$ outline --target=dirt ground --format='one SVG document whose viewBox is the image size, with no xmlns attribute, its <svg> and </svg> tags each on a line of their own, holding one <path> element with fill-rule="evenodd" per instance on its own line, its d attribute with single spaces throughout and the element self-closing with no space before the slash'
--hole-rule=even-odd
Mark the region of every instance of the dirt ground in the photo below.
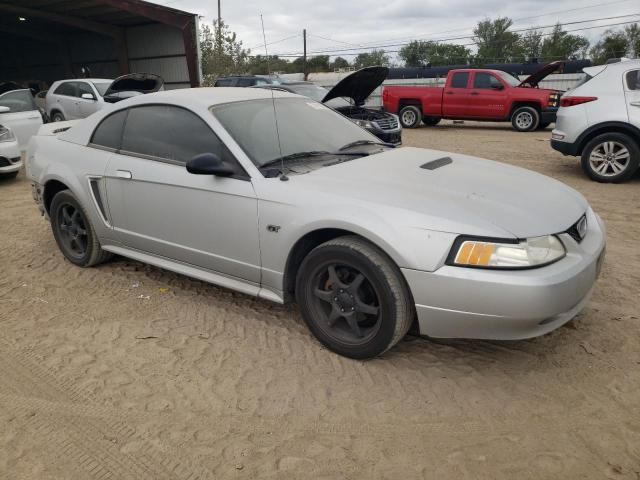
<svg viewBox="0 0 640 480">
<path fill-rule="evenodd" d="M 574 322 L 542 338 L 524 342 L 442 341 L 409 337 L 379 360 L 361 362 L 344 359 L 322 348 L 309 334 L 295 306 L 279 306 L 122 258 L 93 269 L 79 269 L 66 262 L 56 247 L 48 224 L 39 216 L 23 173 L 14 181 L 0 183 L 0 479 L 176 479 L 193 480 L 237 478 L 410 479 L 640 479 L 640 178 L 622 185 L 602 185 L 586 180 L 576 160 L 550 150 L 550 131 L 522 134 L 511 131 L 507 125 L 447 125 L 405 131 L 405 144 L 466 153 L 522 166 L 558 178 L 582 192 L 606 222 L 608 233 L 607 259 L 591 303 Z"/>
</svg>

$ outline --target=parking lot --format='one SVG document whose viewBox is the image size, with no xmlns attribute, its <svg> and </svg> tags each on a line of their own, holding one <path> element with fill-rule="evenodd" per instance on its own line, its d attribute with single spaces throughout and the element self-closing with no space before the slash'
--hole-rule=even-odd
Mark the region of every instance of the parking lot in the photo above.
<svg viewBox="0 0 640 480">
<path fill-rule="evenodd" d="M 508 124 L 443 124 L 404 132 L 404 145 L 440 149 L 498 160 L 549 175 L 579 190 L 605 221 L 608 231 L 607 257 L 591 303 L 582 314 L 566 326 L 542 338 L 520 342 L 448 341 L 409 337 L 381 358 L 366 362 L 352 361 L 325 350 L 309 333 L 294 305 L 276 305 L 122 258 L 92 269 L 79 269 L 63 259 L 47 223 L 39 215 L 23 172 L 16 181 L 0 182 L 0 478 L 37 480 L 77 478 L 148 479 L 280 478 L 373 479 L 640 479 L 640 177 L 620 185 L 596 184 L 585 177 L 576 158 L 563 157 L 549 147 L 550 131 L 516 134 Z"/>
</svg>

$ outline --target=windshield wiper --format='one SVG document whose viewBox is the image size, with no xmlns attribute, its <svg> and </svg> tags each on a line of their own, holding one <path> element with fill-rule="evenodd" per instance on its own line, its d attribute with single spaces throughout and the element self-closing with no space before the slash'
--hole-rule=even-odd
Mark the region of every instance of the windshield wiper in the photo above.
<svg viewBox="0 0 640 480">
<path fill-rule="evenodd" d="M 395 145 L 393 144 L 382 142 L 375 141 L 371 140 L 359 140 L 352 142 L 345 145 L 340 148 L 339 151 L 347 150 L 348 149 L 356 146 L 367 145 L 377 145 L 395 148 Z"/>
<path fill-rule="evenodd" d="M 305 152 L 298 152 L 270 160 L 260 166 L 260 169 L 283 164 L 291 161 L 309 157 L 324 156 L 368 156 L 369 152 L 345 152 L 337 151 L 339 152 L 317 151 L 307 151 Z"/>
</svg>

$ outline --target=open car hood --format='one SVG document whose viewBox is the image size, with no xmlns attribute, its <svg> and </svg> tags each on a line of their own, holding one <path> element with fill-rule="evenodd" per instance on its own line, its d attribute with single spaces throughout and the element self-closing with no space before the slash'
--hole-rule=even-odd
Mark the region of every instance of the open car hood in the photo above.
<svg viewBox="0 0 640 480">
<path fill-rule="evenodd" d="M 152 93 L 163 89 L 164 81 L 160 76 L 154 74 L 144 73 L 135 73 L 121 76 L 117 78 L 111 83 L 104 96 L 104 100 L 109 103 L 114 103 L 138 95 Z"/>
<path fill-rule="evenodd" d="M 372 67 L 366 67 L 355 72 L 344 78 L 329 91 L 322 101 L 324 103 L 332 99 L 340 97 L 344 97 L 352 99 L 356 105 L 362 105 L 375 89 L 383 83 L 389 72 L 389 67 L 374 66 Z"/>
<path fill-rule="evenodd" d="M 562 71 L 565 65 L 565 61 L 557 61 L 551 62 L 545 65 L 521 82 L 519 86 L 524 87 L 530 86 L 531 87 L 537 87 L 540 81 L 549 75 L 557 71 Z"/>
</svg>

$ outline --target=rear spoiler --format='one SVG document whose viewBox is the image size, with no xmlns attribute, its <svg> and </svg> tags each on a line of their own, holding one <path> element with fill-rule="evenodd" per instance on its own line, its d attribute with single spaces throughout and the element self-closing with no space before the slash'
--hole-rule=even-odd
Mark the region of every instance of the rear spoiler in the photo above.
<svg viewBox="0 0 640 480">
<path fill-rule="evenodd" d="M 69 121 L 57 122 L 49 123 L 42 125 L 38 131 L 37 136 L 55 136 L 67 131 L 75 125 L 79 120 L 71 120 Z"/>
</svg>

